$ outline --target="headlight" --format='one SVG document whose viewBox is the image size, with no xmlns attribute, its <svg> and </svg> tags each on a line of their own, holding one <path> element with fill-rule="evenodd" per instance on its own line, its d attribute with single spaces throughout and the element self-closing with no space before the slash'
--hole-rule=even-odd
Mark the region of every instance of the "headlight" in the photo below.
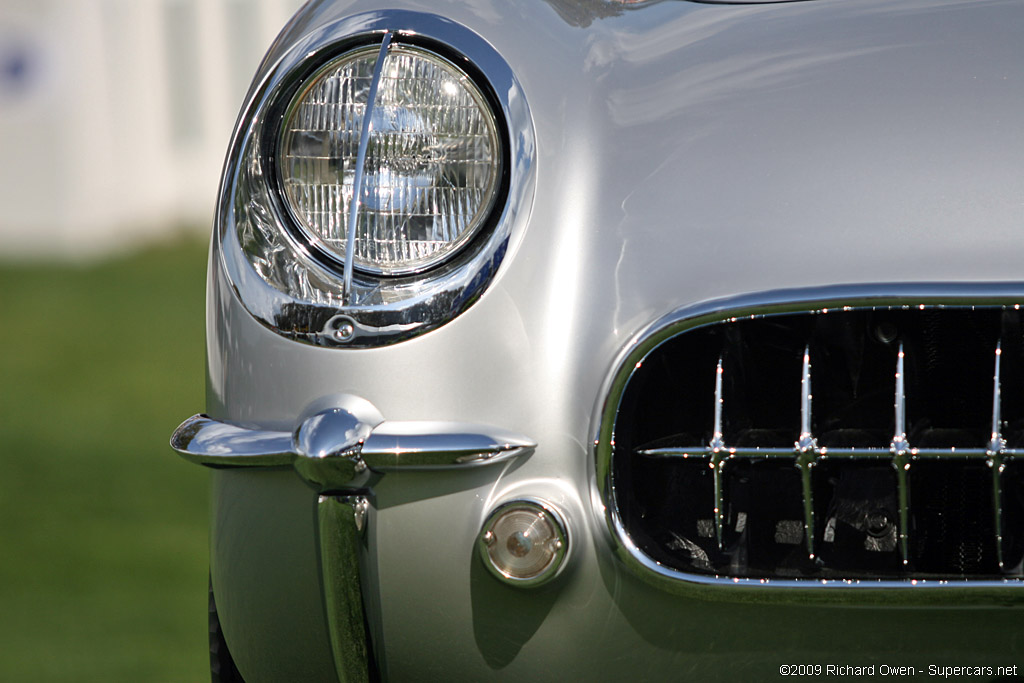
<svg viewBox="0 0 1024 683">
<path fill-rule="evenodd" d="M 522 88 L 501 56 L 481 36 L 442 17 L 424 13 L 377 11 L 301 28 L 266 59 L 239 122 L 227 162 L 218 213 L 217 251 L 234 294 L 252 316 L 282 336 L 320 346 L 367 348 L 400 342 L 444 325 L 477 302 L 525 231 L 534 197 L 536 148 L 532 121 Z"/>
<path fill-rule="evenodd" d="M 358 48 L 333 59 L 315 73 L 295 95 L 285 114 L 277 152 L 280 187 L 302 238 L 328 259 L 344 262 L 356 189 L 358 153 L 364 116 L 369 115 L 369 130 L 356 213 L 353 267 L 376 275 L 400 275 L 422 272 L 446 260 L 473 239 L 492 210 L 498 190 L 502 164 L 498 129 L 490 104 L 471 78 L 453 63 L 434 52 L 412 45 L 391 45 L 384 60 L 374 103 L 368 104 L 379 48 Z"/>
</svg>

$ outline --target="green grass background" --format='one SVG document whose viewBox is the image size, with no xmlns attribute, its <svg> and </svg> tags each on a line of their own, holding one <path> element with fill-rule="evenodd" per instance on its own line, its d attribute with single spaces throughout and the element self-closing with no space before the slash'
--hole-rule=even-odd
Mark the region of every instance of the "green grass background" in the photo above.
<svg viewBox="0 0 1024 683">
<path fill-rule="evenodd" d="M 205 244 L 195 238 L 91 266 L 0 265 L 0 654 L 0 681 L 208 681 L 207 626 L 207 475 L 176 457 L 166 443 L 180 420 L 203 409 Z"/>
</svg>

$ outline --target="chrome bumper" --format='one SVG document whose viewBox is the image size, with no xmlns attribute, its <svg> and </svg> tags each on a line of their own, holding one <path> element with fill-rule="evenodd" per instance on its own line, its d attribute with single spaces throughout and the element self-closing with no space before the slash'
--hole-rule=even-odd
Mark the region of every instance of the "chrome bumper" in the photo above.
<svg viewBox="0 0 1024 683">
<path fill-rule="evenodd" d="M 390 471 L 463 469 L 508 461 L 532 451 L 535 446 L 530 440 L 493 427 L 451 422 L 415 422 L 387 421 L 369 401 L 352 395 L 334 395 L 315 402 L 301 413 L 292 432 L 252 429 L 197 414 L 183 422 L 171 437 L 171 446 L 189 462 L 217 468 L 257 467 L 272 468 L 292 466 L 300 478 L 319 494 L 317 517 L 324 604 L 335 667 L 340 682 L 367 681 L 370 655 L 359 561 L 370 501 L 367 495 L 376 481 Z"/>
</svg>

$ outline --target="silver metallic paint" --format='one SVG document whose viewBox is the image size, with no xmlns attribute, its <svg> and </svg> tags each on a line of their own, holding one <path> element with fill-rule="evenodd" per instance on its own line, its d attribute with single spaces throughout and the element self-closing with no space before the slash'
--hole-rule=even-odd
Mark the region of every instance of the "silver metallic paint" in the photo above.
<svg viewBox="0 0 1024 683">
<path fill-rule="evenodd" d="M 356 350 L 314 348 L 286 340 L 255 321 L 239 303 L 225 270 L 215 248 L 210 283 L 208 414 L 263 429 L 287 429 L 302 406 L 323 395 L 346 390 L 364 396 L 395 420 L 462 420 L 505 425 L 538 440 L 530 458 L 439 478 L 428 472 L 388 475 L 374 493 L 366 557 L 371 640 L 386 679 L 507 678 L 742 680 L 774 676 L 780 661 L 846 661 L 858 651 L 865 661 L 1016 663 L 1022 650 L 1018 609 L 975 610 L 972 602 L 923 608 L 869 600 L 873 610 L 802 604 L 798 594 L 762 603 L 707 601 L 701 591 L 675 596 L 633 574 L 610 549 L 600 500 L 592 497 L 594 412 L 619 353 L 650 323 L 676 310 L 749 292 L 833 284 L 1019 282 L 1024 241 L 1024 130 L 1021 126 L 1024 5 L 1016 2 L 929 0 L 837 0 L 747 7 L 664 2 L 591 14 L 587 3 L 479 0 L 443 4 L 448 19 L 483 37 L 515 72 L 536 128 L 536 192 L 529 220 L 518 223 L 497 277 L 478 302 L 448 325 L 389 348 Z M 215 472 L 212 577 L 231 650 L 250 682 L 292 679 L 332 659 L 324 630 L 308 611 L 320 604 L 311 532 L 316 497 L 289 473 Z M 529 595 L 495 583 L 475 557 L 474 541 L 488 511 L 501 501 L 524 495 L 546 498 L 580 521 L 576 559 L 556 584 Z M 302 36 L 375 6 L 369 2 L 313 2 L 290 24 L 264 63 L 271 66 Z M 406 0 L 392 6 L 429 13 L 441 11 L 437 2 Z"/>
</svg>

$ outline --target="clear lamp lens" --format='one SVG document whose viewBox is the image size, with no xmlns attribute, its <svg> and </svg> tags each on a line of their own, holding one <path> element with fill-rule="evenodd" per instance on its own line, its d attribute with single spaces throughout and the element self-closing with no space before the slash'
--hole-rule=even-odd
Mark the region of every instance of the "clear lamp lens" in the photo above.
<svg viewBox="0 0 1024 683">
<path fill-rule="evenodd" d="M 481 91 L 461 69 L 434 53 L 411 46 L 393 45 L 386 56 L 371 116 L 359 211 L 355 227 L 353 266 L 375 274 L 398 275 L 419 272 L 440 263 L 470 241 L 479 230 L 493 207 L 500 180 L 501 150 L 495 118 Z M 348 52 L 323 67 L 295 97 L 285 117 L 277 156 L 282 184 L 291 213 L 308 240 L 335 258 L 344 261 L 361 131 L 379 47 L 369 47 Z"/>
<path fill-rule="evenodd" d="M 491 516 L 480 537 L 481 548 L 485 559 L 491 569 L 499 578 L 524 585 L 541 583 L 557 574 L 566 552 L 567 534 L 557 514 L 541 505 L 528 501 L 518 501 L 501 507 Z"/>
</svg>

